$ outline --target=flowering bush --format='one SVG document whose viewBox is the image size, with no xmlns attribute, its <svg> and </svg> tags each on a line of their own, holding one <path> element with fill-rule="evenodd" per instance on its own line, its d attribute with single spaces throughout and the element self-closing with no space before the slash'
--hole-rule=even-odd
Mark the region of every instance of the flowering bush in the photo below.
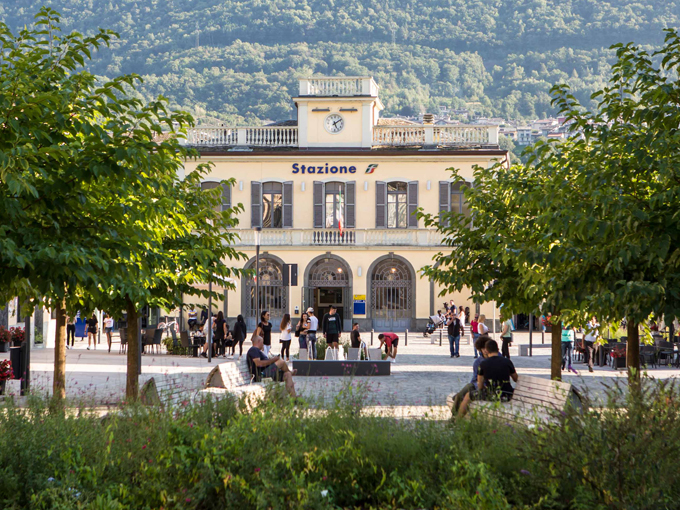
<svg viewBox="0 0 680 510">
<path fill-rule="evenodd" d="M 13 378 L 14 376 L 11 363 L 9 360 L 0 361 L 0 381 L 5 381 Z"/>
<path fill-rule="evenodd" d="M 19 327 L 13 327 L 9 330 L 10 332 L 12 343 L 19 344 L 24 341 L 25 333 L 23 328 Z"/>
<path fill-rule="evenodd" d="M 10 331 L 6 329 L 2 326 L 0 326 L 0 343 L 10 342 L 12 338 L 12 335 Z"/>
</svg>

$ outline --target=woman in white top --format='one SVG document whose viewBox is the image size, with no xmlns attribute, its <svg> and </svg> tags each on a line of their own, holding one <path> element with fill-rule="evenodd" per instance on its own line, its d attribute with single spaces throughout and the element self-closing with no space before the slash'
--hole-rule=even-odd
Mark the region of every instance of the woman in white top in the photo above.
<svg viewBox="0 0 680 510">
<path fill-rule="evenodd" d="M 281 357 L 283 360 L 285 356 L 286 361 L 290 361 L 290 347 L 292 338 L 291 335 L 291 319 L 290 314 L 285 314 L 280 325 L 280 343 L 282 344 Z"/>
<path fill-rule="evenodd" d="M 111 353 L 112 337 L 112 333 L 114 325 L 114 321 L 112 317 L 108 314 L 106 314 L 104 320 L 105 333 L 107 338 L 108 346 L 108 352 Z"/>
<path fill-rule="evenodd" d="M 484 314 L 481 314 L 479 317 L 477 327 L 477 332 L 481 337 L 481 335 L 485 335 L 488 333 L 489 329 L 485 324 L 486 318 Z"/>
</svg>

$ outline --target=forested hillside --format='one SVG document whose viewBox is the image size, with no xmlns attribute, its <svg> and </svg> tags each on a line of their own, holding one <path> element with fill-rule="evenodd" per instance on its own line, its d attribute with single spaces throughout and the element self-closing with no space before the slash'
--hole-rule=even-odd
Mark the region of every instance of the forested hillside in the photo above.
<svg viewBox="0 0 680 510">
<path fill-rule="evenodd" d="M 140 92 L 148 97 L 163 93 L 175 105 L 194 112 L 205 121 L 215 118 L 242 123 L 294 117 L 290 97 L 296 93 L 296 78 L 314 73 L 375 76 L 388 114 L 412 114 L 423 110 L 434 111 L 439 105 L 462 107 L 469 103 L 485 114 L 513 118 L 543 116 L 552 113 L 548 91 L 555 82 L 568 82 L 582 101 L 605 81 L 610 44 L 633 41 L 651 47 L 663 41 L 663 28 L 679 26 L 680 0 L 552 0 L 240 0 L 0 0 L 0 18 L 14 29 L 29 23 L 42 4 L 61 12 L 66 29 L 90 32 L 101 26 L 117 31 L 121 37 L 111 48 L 96 55 L 90 70 L 100 75 L 136 72 L 145 78 Z"/>
</svg>

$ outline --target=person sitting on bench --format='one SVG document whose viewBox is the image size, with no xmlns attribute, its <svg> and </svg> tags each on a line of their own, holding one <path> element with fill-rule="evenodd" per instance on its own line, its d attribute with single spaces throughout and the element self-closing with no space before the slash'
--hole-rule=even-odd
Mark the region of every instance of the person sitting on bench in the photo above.
<svg viewBox="0 0 680 510">
<path fill-rule="evenodd" d="M 255 381 L 259 382 L 262 377 L 267 377 L 279 382 L 283 381 L 287 390 L 291 397 L 296 398 L 293 376 L 297 373 L 297 370 L 290 371 L 285 361 L 278 356 L 268 358 L 263 351 L 264 345 L 263 338 L 259 336 L 254 336 L 252 340 L 253 345 L 248 351 L 246 357 L 251 374 L 255 377 Z"/>
<path fill-rule="evenodd" d="M 510 383 L 510 379 L 516 382 L 518 381 L 518 375 L 512 362 L 507 358 L 499 356 L 499 349 L 496 340 L 488 340 L 485 345 L 485 349 L 488 357 L 479 365 L 477 379 L 477 390 L 469 392 L 464 398 L 459 409 L 458 416 L 463 417 L 467 412 L 470 402 L 474 400 L 491 400 L 496 399 L 500 396 L 501 401 L 509 401 L 512 397 L 514 389 Z"/>
<path fill-rule="evenodd" d="M 486 335 L 481 335 L 475 340 L 474 347 L 480 354 L 480 356 L 474 360 L 472 367 L 473 374 L 470 382 L 463 387 L 453 398 L 453 404 L 452 413 L 455 415 L 458 411 L 463 400 L 468 393 L 477 389 L 478 371 L 480 365 L 488 356 L 486 349 L 486 342 L 492 339 Z"/>
</svg>

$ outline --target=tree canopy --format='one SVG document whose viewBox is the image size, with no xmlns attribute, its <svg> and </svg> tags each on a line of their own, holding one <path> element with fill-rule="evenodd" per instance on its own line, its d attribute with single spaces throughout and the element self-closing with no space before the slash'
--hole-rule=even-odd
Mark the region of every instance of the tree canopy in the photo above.
<svg viewBox="0 0 680 510">
<path fill-rule="evenodd" d="M 680 89 L 677 78 L 680 61 L 680 37 L 675 30 L 668 30 L 663 48 L 651 54 L 631 44 L 614 46 L 617 55 L 609 85 L 592 96 L 599 104 L 592 111 L 581 105 L 564 84 L 553 88 L 554 102 L 570 124 L 573 137 L 565 142 L 540 142 L 531 150 L 528 164 L 506 165 L 500 162 L 490 169 L 476 168 L 474 185 L 464 191 L 473 219 L 454 213 L 444 213 L 438 218 L 425 214 L 426 225 L 436 225 L 447 237 L 447 244 L 456 249 L 451 253 L 436 256 L 437 265 L 426 268 L 426 274 L 453 291 L 471 287 L 474 300 L 504 302 L 512 313 L 537 311 L 550 312 L 573 325 L 583 325 L 588 314 L 594 314 L 608 322 L 628 318 L 628 366 L 637 367 L 638 325 L 653 315 L 680 316 L 680 216 L 677 205 L 680 197 L 680 113 L 677 106 Z"/>
</svg>

